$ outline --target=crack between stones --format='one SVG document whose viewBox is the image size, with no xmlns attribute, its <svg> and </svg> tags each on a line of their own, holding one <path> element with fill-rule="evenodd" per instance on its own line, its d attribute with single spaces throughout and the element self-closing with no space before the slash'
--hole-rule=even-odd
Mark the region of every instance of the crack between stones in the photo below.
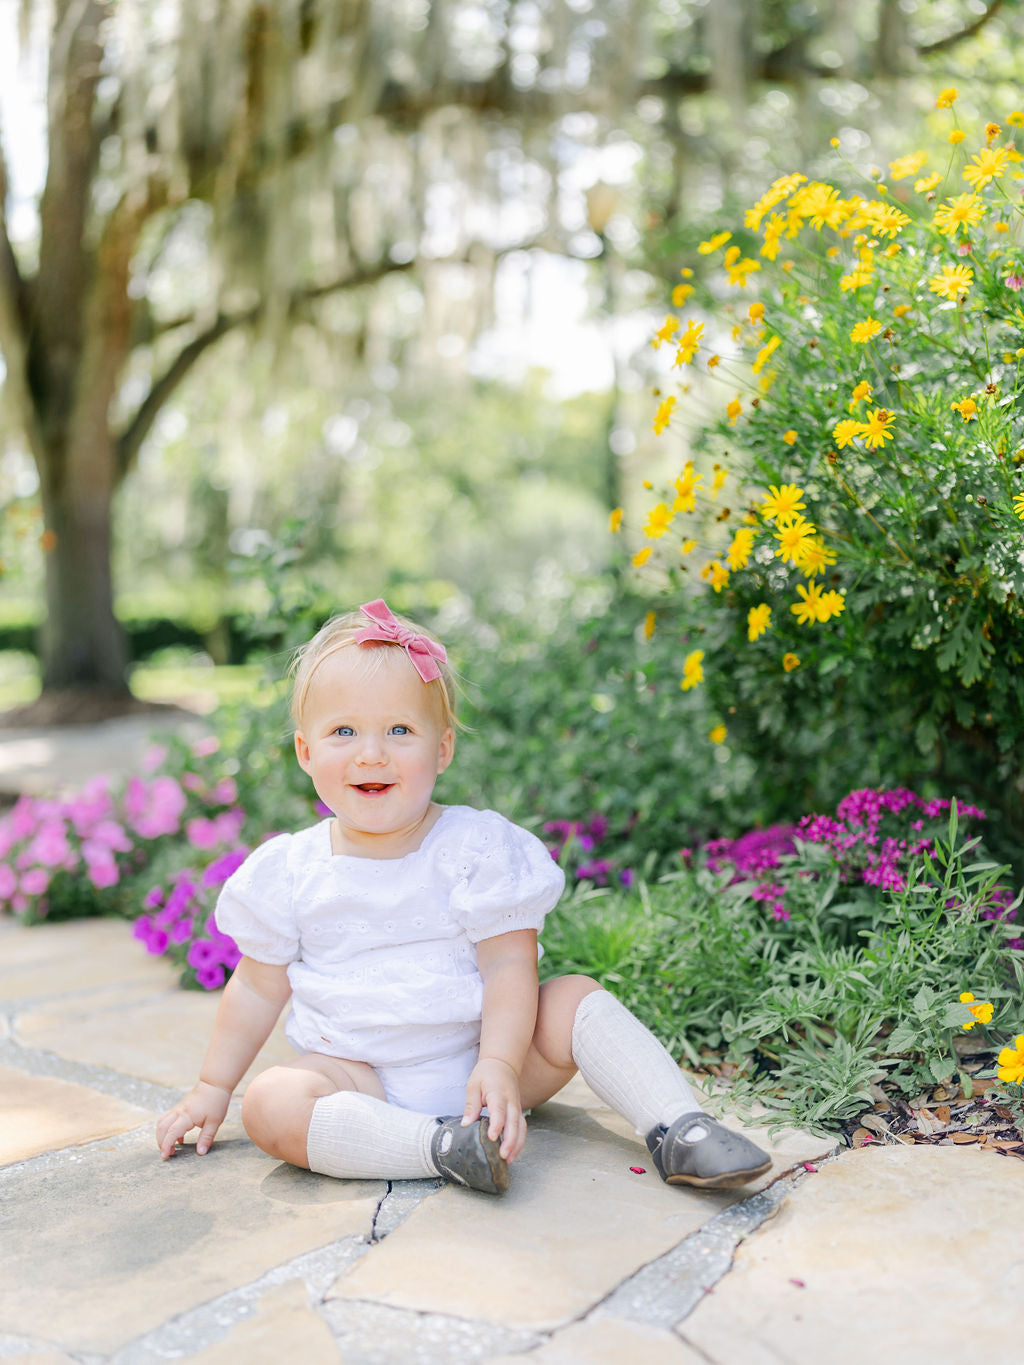
<svg viewBox="0 0 1024 1365">
<path fill-rule="evenodd" d="M 163 1111 L 177 1103 L 185 1092 L 95 1064 L 70 1060 L 43 1049 L 27 1047 L 12 1036 L 0 1040 L 0 1064 L 19 1070 L 28 1075 L 74 1083 L 142 1108 Z"/>
<path fill-rule="evenodd" d="M 393 1191 L 393 1182 L 389 1180 L 386 1185 L 386 1189 L 378 1202 L 374 1212 L 369 1235 L 370 1245 L 378 1244 L 387 1236 L 391 1229 L 385 1227 L 378 1235 L 378 1222 L 385 1203 Z"/>
<path fill-rule="evenodd" d="M 732 1269 L 737 1247 L 776 1213 L 794 1187 L 811 1173 L 792 1169 L 763 1190 L 724 1209 L 666 1253 L 636 1271 L 575 1321 L 608 1316 L 672 1330 L 677 1328 Z M 818 1167 L 838 1157 L 830 1156 L 815 1163 Z"/>
</svg>

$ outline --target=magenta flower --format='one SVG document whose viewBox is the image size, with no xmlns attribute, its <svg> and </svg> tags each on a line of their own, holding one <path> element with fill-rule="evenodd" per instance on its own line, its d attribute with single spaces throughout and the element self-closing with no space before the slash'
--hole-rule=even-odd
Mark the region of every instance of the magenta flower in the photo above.
<svg viewBox="0 0 1024 1365">
<path fill-rule="evenodd" d="M 50 881 L 50 874 L 46 869 L 39 867 L 34 867 L 25 872 L 21 879 L 21 891 L 28 896 L 39 896 L 47 891 Z"/>
<path fill-rule="evenodd" d="M 241 847 L 224 854 L 209 865 L 204 871 L 201 878 L 201 884 L 206 887 L 210 887 L 221 884 L 226 881 L 243 861 L 247 855 L 248 849 Z"/>
</svg>

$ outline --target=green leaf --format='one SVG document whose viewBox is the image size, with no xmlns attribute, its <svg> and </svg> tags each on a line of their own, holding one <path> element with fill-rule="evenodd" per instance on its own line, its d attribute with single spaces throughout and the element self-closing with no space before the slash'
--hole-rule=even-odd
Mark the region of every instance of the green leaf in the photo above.
<svg viewBox="0 0 1024 1365">
<path fill-rule="evenodd" d="M 934 997 L 932 992 L 926 987 L 922 987 L 914 998 L 913 1005 L 913 1010 L 919 1017 L 923 1017 L 930 1013 L 932 1006 Z"/>
<path fill-rule="evenodd" d="M 927 1063 L 931 1074 L 937 1082 L 942 1083 L 950 1079 L 955 1071 L 955 1062 L 947 1058 L 933 1058 Z"/>
</svg>

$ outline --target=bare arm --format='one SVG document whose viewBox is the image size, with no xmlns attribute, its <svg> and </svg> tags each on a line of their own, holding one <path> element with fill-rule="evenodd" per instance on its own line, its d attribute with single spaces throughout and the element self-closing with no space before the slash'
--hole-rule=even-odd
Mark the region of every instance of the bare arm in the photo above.
<svg viewBox="0 0 1024 1365">
<path fill-rule="evenodd" d="M 538 998 L 537 935 L 534 930 L 519 930 L 480 941 L 476 946 L 478 965 L 484 983 L 483 1006 L 479 1059 L 468 1081 L 463 1123 L 474 1121 L 486 1105 L 490 1115 L 489 1136 L 502 1135 L 501 1154 L 509 1161 L 520 1153 L 527 1133 L 519 1091 L 519 1077 L 535 1031 Z"/>
<path fill-rule="evenodd" d="M 262 964 L 244 956 L 224 989 L 198 1082 L 182 1100 L 158 1120 L 156 1134 L 162 1157 L 166 1159 L 174 1154 L 176 1144 L 194 1127 L 202 1128 L 195 1147 L 200 1154 L 207 1152 L 226 1113 L 233 1091 L 270 1034 L 290 994 L 286 966 Z"/>
</svg>

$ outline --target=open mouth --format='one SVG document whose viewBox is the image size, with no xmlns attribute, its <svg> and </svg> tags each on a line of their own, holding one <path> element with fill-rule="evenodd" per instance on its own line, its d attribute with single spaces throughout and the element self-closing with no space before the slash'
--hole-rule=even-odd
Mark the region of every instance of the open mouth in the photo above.
<svg viewBox="0 0 1024 1365">
<path fill-rule="evenodd" d="M 356 789 L 362 793 L 368 795 L 378 795 L 388 791 L 393 784 L 370 782 L 356 785 Z"/>
</svg>

